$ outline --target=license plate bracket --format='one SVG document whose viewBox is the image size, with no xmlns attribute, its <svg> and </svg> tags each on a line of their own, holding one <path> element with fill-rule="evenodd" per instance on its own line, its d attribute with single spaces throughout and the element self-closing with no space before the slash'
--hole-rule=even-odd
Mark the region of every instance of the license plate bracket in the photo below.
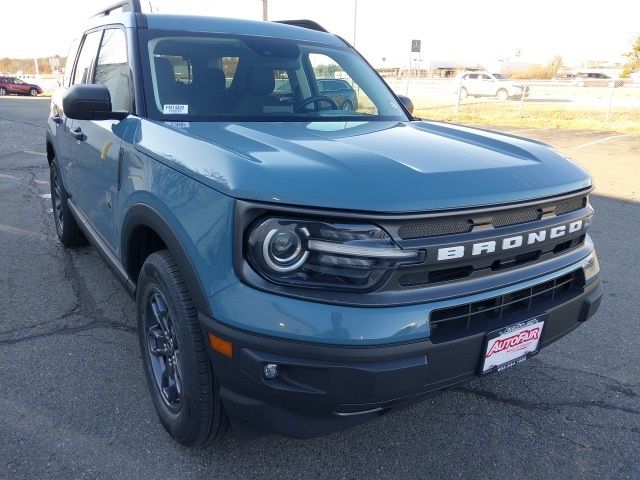
<svg viewBox="0 0 640 480">
<path fill-rule="evenodd" d="M 539 349 L 539 343 L 541 338 L 545 320 L 538 317 L 501 328 L 488 333 L 485 340 L 485 345 L 480 364 L 480 374 L 485 375 L 509 368 L 538 353 Z"/>
</svg>

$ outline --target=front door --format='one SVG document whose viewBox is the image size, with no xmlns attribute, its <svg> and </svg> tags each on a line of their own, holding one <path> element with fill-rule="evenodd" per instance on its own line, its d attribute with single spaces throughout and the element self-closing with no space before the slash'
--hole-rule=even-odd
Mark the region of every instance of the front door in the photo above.
<svg viewBox="0 0 640 480">
<path fill-rule="evenodd" d="M 72 153 L 74 165 L 74 178 L 77 194 L 77 204 L 101 236 L 115 251 L 117 247 L 118 230 L 114 219 L 117 196 L 118 171 L 121 158 L 121 149 L 126 131 L 131 123 L 126 119 L 122 121 L 109 120 L 101 121 L 75 120 L 67 120 L 71 134 L 76 138 Z M 128 63 L 125 31 L 119 28 L 111 28 L 104 30 L 90 83 L 104 84 L 108 89 L 111 96 L 112 109 L 130 111 L 131 106 L 129 84 L 130 71 Z"/>
</svg>

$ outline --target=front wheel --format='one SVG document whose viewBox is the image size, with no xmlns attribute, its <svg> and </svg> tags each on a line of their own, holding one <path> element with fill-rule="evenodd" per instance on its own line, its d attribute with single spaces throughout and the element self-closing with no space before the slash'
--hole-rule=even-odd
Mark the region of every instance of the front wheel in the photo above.
<svg viewBox="0 0 640 480">
<path fill-rule="evenodd" d="M 50 165 L 50 183 L 52 208 L 57 236 L 64 247 L 73 248 L 86 244 L 86 238 L 76 222 L 67 203 L 69 196 L 63 184 L 56 158 L 54 158 Z"/>
<path fill-rule="evenodd" d="M 32 88 L 31 90 L 30 88 L 29 94 L 30 92 L 30 96 L 37 96 L 38 94 L 38 90 L 34 88 Z"/>
<path fill-rule="evenodd" d="M 3 87 L 0 87 L 0 96 L 3 96 L 7 94 L 7 90 Z"/>
<path fill-rule="evenodd" d="M 504 89 L 501 89 L 496 92 L 496 98 L 500 101 L 504 101 L 508 100 L 509 96 L 508 92 Z"/>
<path fill-rule="evenodd" d="M 222 438 L 228 426 L 228 419 L 219 396 L 219 390 L 206 349 L 197 314 L 179 268 L 167 249 L 153 253 L 145 260 L 138 280 L 136 299 L 139 344 L 145 372 L 153 403 L 161 423 L 174 439 L 185 446 L 201 446 Z"/>
<path fill-rule="evenodd" d="M 353 105 L 350 100 L 345 100 L 341 106 L 341 109 L 344 111 L 352 111 L 353 109 Z"/>
</svg>

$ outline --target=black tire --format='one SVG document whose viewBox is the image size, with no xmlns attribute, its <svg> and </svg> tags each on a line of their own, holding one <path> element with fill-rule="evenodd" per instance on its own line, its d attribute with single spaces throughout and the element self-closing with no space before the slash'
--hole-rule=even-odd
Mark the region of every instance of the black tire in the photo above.
<svg viewBox="0 0 640 480">
<path fill-rule="evenodd" d="M 228 428 L 228 419 L 219 396 L 219 389 L 207 352 L 197 313 L 179 268 L 169 251 L 163 250 L 150 254 L 145 261 L 138 279 L 136 296 L 139 344 L 145 373 L 153 403 L 161 423 L 167 431 L 177 442 L 190 447 L 206 445 L 221 439 Z"/>
<path fill-rule="evenodd" d="M 56 159 L 54 158 L 50 164 L 50 183 L 52 207 L 57 236 L 65 248 L 74 248 L 85 245 L 87 242 L 86 238 L 76 222 L 68 206 L 67 202 L 69 195 L 64 187 Z"/>
<path fill-rule="evenodd" d="M 38 94 L 38 90 L 35 88 L 31 88 L 29 92 L 30 96 L 37 96 Z"/>
<path fill-rule="evenodd" d="M 7 91 L 4 87 L 0 87 L 0 96 L 4 96 L 7 95 Z"/>
</svg>

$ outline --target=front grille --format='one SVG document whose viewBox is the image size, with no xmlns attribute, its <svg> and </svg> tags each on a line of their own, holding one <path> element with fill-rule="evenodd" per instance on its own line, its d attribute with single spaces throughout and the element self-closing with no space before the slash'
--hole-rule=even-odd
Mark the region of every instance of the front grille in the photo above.
<svg viewBox="0 0 640 480">
<path fill-rule="evenodd" d="M 403 239 L 425 238 L 437 236 L 450 235 L 470 232 L 474 225 L 470 219 L 451 217 L 453 218 L 437 219 L 402 225 L 398 231 L 398 235 Z"/>
<path fill-rule="evenodd" d="M 398 236 L 404 240 L 408 240 L 466 233 L 472 231 L 474 226 L 485 225 L 490 225 L 494 228 L 498 228 L 526 223 L 534 222 L 541 219 L 544 214 L 561 215 L 578 210 L 586 206 L 586 195 L 535 206 L 524 207 L 479 214 L 460 215 L 442 218 L 437 218 L 425 220 L 419 220 L 401 225 L 398 229 Z"/>
<path fill-rule="evenodd" d="M 564 201 L 557 204 L 556 209 L 556 215 L 561 215 L 575 211 L 580 209 L 586 206 L 586 197 L 578 197 L 580 198 L 575 198 Z"/>
<path fill-rule="evenodd" d="M 542 215 L 542 209 L 538 208 L 528 208 L 523 209 L 517 209 L 498 213 L 493 216 L 491 223 L 495 229 L 506 226 L 515 225 L 534 221 L 540 219 Z"/>
<path fill-rule="evenodd" d="M 507 325 L 516 321 L 515 317 L 524 312 L 530 311 L 543 306 L 551 306 L 562 301 L 569 295 L 571 290 L 578 288 L 582 282 L 581 270 L 576 271 L 530 287 L 480 301 L 432 311 L 430 316 L 431 340 L 435 342 L 457 338 L 481 331 L 498 328 L 502 325 Z"/>
</svg>

